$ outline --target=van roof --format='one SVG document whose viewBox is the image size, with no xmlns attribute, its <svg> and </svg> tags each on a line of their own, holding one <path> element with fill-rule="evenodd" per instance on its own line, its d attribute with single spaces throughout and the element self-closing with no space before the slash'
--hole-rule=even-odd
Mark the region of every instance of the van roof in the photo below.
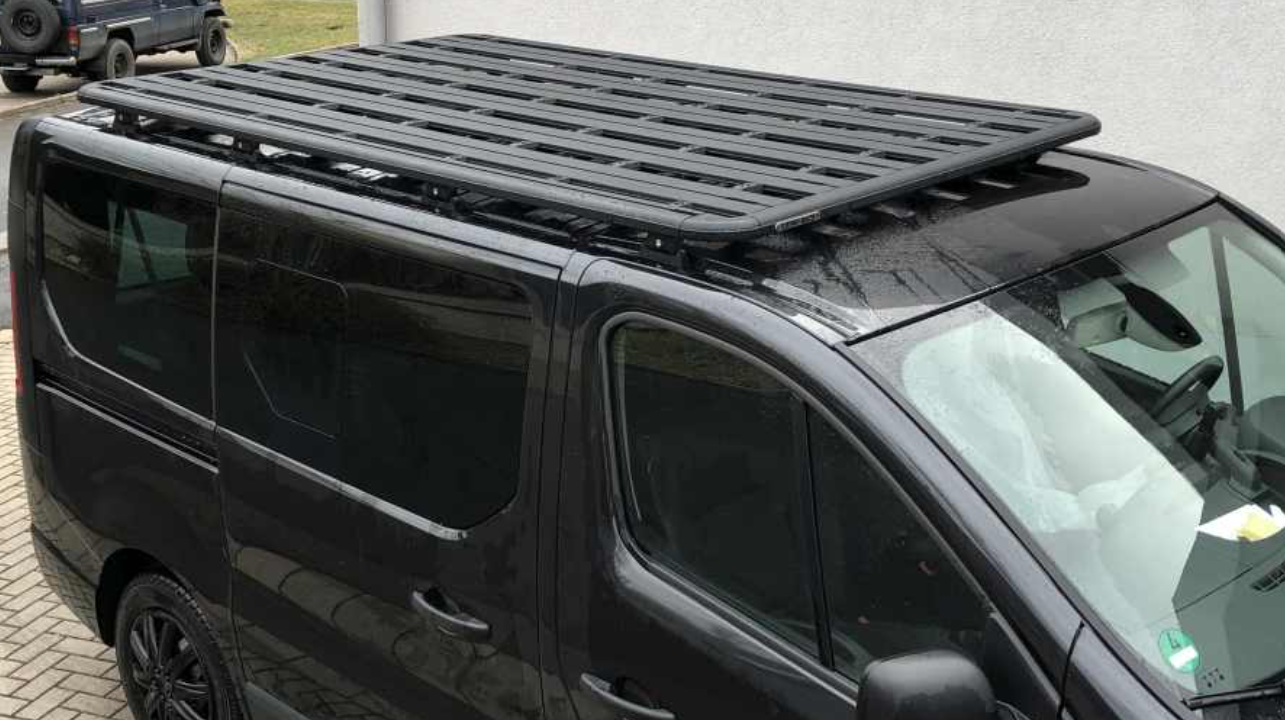
<svg viewBox="0 0 1285 720">
<path fill-rule="evenodd" d="M 685 240 L 740 240 L 773 234 L 1029 157 L 1098 132 L 1099 121 L 1085 113 L 807 79 L 481 35 L 460 35 L 368 48 L 329 50 L 301 56 L 99 83 L 81 89 L 83 102 L 116 110 L 118 124 L 192 128 L 233 137 L 237 147 L 253 153 L 266 146 L 335 160 L 423 181 L 425 198 L 436 202 L 473 192 L 573 214 L 654 234 L 657 249 L 678 252 Z"/>
<path fill-rule="evenodd" d="M 942 186 L 942 193 L 920 194 L 850 213 L 782 235 L 728 246 L 721 261 L 757 278 L 748 293 L 768 284 L 776 288 L 774 304 L 790 303 L 796 315 L 800 309 L 849 341 L 865 339 L 969 302 L 1067 264 L 1174 221 L 1210 203 L 1218 196 L 1209 188 L 1162 169 L 1087 151 L 1057 150 L 981 178 L 971 178 Z"/>
</svg>

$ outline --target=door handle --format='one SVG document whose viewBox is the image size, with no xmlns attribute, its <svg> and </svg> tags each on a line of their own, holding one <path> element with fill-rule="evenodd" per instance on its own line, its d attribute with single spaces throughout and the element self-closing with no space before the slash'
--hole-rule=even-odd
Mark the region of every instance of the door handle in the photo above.
<svg viewBox="0 0 1285 720">
<path fill-rule="evenodd" d="M 428 620 L 439 632 L 450 637 L 471 642 L 482 642 L 490 637 L 491 629 L 487 623 L 464 612 L 439 589 L 434 588 L 426 591 L 414 591 L 411 596 L 411 604 L 413 609 Z"/>
<path fill-rule="evenodd" d="M 610 683 L 588 673 L 583 673 L 580 679 L 581 686 L 601 703 L 614 711 L 625 720 L 675 720 L 675 714 L 666 710 L 646 707 L 630 701 L 622 697 L 614 691 Z"/>
</svg>

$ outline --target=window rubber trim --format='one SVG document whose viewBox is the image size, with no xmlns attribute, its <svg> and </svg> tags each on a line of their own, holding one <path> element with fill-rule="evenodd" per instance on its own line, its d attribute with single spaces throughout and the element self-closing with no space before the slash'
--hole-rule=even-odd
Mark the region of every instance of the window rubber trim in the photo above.
<svg viewBox="0 0 1285 720">
<path fill-rule="evenodd" d="M 806 571 L 811 590 L 813 611 L 816 622 L 818 650 L 822 664 L 830 670 L 835 670 L 833 634 L 825 576 L 822 541 L 817 497 L 814 459 L 812 451 L 812 429 L 810 419 L 812 412 L 806 402 L 799 396 L 792 399 L 792 415 L 794 422 L 794 446 L 800 474 L 799 488 L 800 494 L 801 526 L 803 533 L 804 555 L 808 561 Z"/>
</svg>

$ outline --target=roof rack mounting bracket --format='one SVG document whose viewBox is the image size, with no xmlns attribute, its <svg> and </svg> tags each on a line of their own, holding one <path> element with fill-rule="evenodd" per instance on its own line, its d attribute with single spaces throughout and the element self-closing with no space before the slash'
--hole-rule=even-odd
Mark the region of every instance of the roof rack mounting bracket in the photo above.
<svg viewBox="0 0 1285 720">
<path fill-rule="evenodd" d="M 455 217 L 461 215 L 461 209 L 458 200 L 462 193 L 459 188 L 428 182 L 424 186 L 422 202 L 436 213 L 450 217 Z"/>
<path fill-rule="evenodd" d="M 695 267 L 694 259 L 681 238 L 655 235 L 649 235 L 643 239 L 638 254 L 645 260 L 668 267 L 679 272 L 693 272 Z"/>
<path fill-rule="evenodd" d="M 113 131 L 126 136 L 133 136 L 141 133 L 141 118 L 139 114 L 119 109 L 115 111 L 112 127 Z"/>
<path fill-rule="evenodd" d="M 247 140 L 243 138 L 237 137 L 233 139 L 232 150 L 233 155 L 240 161 L 256 164 L 261 160 L 260 152 L 261 148 L 261 144 L 257 142 Z"/>
</svg>

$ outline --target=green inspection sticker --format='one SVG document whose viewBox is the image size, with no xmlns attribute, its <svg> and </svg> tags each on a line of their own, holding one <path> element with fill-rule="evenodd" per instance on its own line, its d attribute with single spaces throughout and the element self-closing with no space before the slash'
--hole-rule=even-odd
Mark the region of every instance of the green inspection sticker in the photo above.
<svg viewBox="0 0 1285 720">
<path fill-rule="evenodd" d="M 1163 658 L 1174 671 L 1185 674 L 1193 674 L 1201 667 L 1200 655 L 1190 636 L 1177 629 L 1169 629 L 1162 632 L 1158 639 L 1160 651 Z"/>
</svg>

